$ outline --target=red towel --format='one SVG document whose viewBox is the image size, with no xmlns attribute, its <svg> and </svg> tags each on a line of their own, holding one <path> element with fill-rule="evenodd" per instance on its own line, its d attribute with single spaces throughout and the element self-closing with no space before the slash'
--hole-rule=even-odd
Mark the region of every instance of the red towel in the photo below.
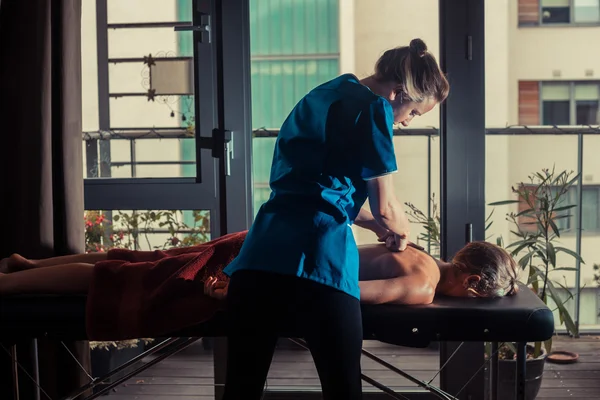
<svg viewBox="0 0 600 400">
<path fill-rule="evenodd" d="M 108 251 L 108 260 L 96 264 L 87 299 L 86 325 L 89 341 L 112 341 L 161 336 L 209 320 L 219 309 L 222 303 L 203 294 L 204 281 L 210 275 L 222 280 L 228 279 L 222 271 L 239 253 L 247 232 L 245 231 L 224 236 L 202 245 L 185 248 L 178 248 L 165 251 L 136 251 L 116 249 Z"/>
</svg>

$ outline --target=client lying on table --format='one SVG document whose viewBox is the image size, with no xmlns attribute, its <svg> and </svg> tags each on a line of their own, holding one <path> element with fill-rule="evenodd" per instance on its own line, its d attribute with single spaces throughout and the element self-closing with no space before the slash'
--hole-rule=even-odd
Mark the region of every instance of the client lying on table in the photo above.
<svg viewBox="0 0 600 400">
<path fill-rule="evenodd" d="M 361 302 L 371 304 L 393 303 L 411 305 L 432 303 L 435 294 L 462 297 L 496 297 L 514 294 L 517 289 L 518 268 L 511 256 L 502 248 L 486 242 L 474 242 L 468 244 L 456 254 L 451 263 L 436 260 L 413 245 L 402 252 L 391 252 L 382 244 L 359 246 Z M 143 270 L 155 269 L 168 265 L 169 275 L 179 271 L 200 254 L 210 249 L 215 245 L 233 239 L 243 240 L 245 232 L 225 236 L 198 246 L 171 249 L 166 251 L 139 251 L 114 249 L 107 252 L 72 255 L 39 260 L 29 260 L 16 254 L 0 261 L 0 295 L 41 293 L 46 294 L 86 294 L 93 281 L 95 267 L 101 268 L 111 262 L 109 269 L 124 268 Z M 205 295 L 221 299 L 227 294 L 227 277 L 220 272 L 226 264 L 217 263 L 217 269 L 202 277 L 194 276 L 192 280 L 203 283 Z M 115 288 L 124 285 L 138 286 L 136 282 L 123 282 L 113 281 Z M 231 259 L 235 258 L 237 250 L 232 249 Z M 129 276 L 115 273 L 114 278 Z"/>
<path fill-rule="evenodd" d="M 224 306 L 222 299 L 226 296 L 228 279 L 222 270 L 238 255 L 247 233 L 239 232 L 224 236 L 201 245 L 160 251 L 134 251 L 122 249 L 113 249 L 107 252 L 64 256 L 40 260 L 31 260 L 15 255 L 0 261 L 0 296 L 25 294 L 60 295 L 80 294 L 85 296 L 86 333 L 89 340 L 123 340 L 146 337 L 162 337 L 211 320 Z M 436 260 L 413 245 L 402 252 L 394 252 L 385 247 L 395 248 L 393 243 L 359 246 L 360 268 L 360 299 L 362 303 L 373 304 L 390 303 L 408 305 L 430 304 L 436 295 L 468 297 L 497 297 L 514 294 L 517 289 L 517 265 L 508 253 L 499 247 L 485 242 L 473 242 L 462 248 L 450 263 Z M 256 290 L 269 290 L 269 287 L 257 287 Z"/>
</svg>

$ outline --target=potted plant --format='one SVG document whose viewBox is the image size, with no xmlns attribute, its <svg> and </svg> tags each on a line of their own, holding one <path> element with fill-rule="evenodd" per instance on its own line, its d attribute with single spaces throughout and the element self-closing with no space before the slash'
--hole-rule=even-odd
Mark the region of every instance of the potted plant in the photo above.
<svg viewBox="0 0 600 400">
<path fill-rule="evenodd" d="M 571 177 L 572 173 L 564 171 L 557 173 L 553 170 L 545 169 L 530 176 L 528 183 L 522 183 L 511 189 L 518 199 L 490 203 L 491 207 L 518 203 L 520 207 L 518 212 L 507 212 L 507 219 L 512 226 L 511 232 L 517 239 L 505 247 L 518 261 L 519 266 L 527 273 L 526 285 L 532 289 L 546 305 L 551 299 L 557 309 L 560 321 L 565 324 L 567 331 L 574 336 L 578 335 L 577 327 L 565 306 L 572 294 L 565 286 L 550 276 L 553 272 L 564 271 L 574 271 L 576 268 L 560 266 L 556 257 L 561 253 L 583 262 L 580 256 L 571 250 L 557 245 L 561 235 L 560 220 L 569 217 L 569 210 L 577 206 L 566 204 L 565 196 L 579 176 Z M 534 399 L 539 391 L 546 357 L 552 350 L 552 338 L 544 343 L 537 342 L 527 347 L 526 399 Z M 505 343 L 499 347 L 499 398 L 511 397 L 514 385 L 516 370 L 515 364 L 516 352 L 512 343 Z M 570 295 L 565 301 L 561 297 L 559 287 Z M 503 239 L 499 237 L 497 244 L 504 247 Z"/>
</svg>

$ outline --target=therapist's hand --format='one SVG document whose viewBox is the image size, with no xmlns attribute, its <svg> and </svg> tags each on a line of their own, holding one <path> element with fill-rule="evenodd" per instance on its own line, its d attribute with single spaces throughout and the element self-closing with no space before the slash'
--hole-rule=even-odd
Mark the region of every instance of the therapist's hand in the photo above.
<svg viewBox="0 0 600 400">
<path fill-rule="evenodd" d="M 404 251 L 408 245 L 409 241 L 408 234 L 400 235 L 393 233 L 395 232 L 388 231 L 387 233 L 379 237 L 378 241 L 385 243 L 387 249 L 394 252 Z"/>
</svg>

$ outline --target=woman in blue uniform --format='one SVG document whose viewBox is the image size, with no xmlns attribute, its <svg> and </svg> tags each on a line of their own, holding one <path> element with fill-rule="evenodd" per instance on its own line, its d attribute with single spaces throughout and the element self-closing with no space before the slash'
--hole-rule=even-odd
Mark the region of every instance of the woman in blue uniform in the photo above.
<svg viewBox="0 0 600 400">
<path fill-rule="evenodd" d="M 407 126 L 414 117 L 425 114 L 448 96 L 449 86 L 435 59 L 421 39 L 413 39 L 409 45 L 386 51 L 377 62 L 374 75 L 361 80 L 351 74 L 342 75 L 317 87 L 300 100 L 282 125 L 276 143 L 270 178 L 271 197 L 259 210 L 238 257 L 224 271 L 230 278 L 226 307 L 231 318 L 224 400 L 260 400 L 278 337 L 294 335 L 304 338 L 308 344 L 320 378 L 324 399 L 354 400 L 362 397 L 360 360 L 363 335 L 359 295 L 359 266 L 358 251 L 350 225 L 354 224 L 373 231 L 382 240 L 396 244 L 396 250 L 403 251 L 409 240 L 409 223 L 402 206 L 395 196 L 395 189 L 390 174 L 397 171 L 393 142 L 393 123 Z M 368 198 L 372 214 L 361 208 Z"/>
</svg>

